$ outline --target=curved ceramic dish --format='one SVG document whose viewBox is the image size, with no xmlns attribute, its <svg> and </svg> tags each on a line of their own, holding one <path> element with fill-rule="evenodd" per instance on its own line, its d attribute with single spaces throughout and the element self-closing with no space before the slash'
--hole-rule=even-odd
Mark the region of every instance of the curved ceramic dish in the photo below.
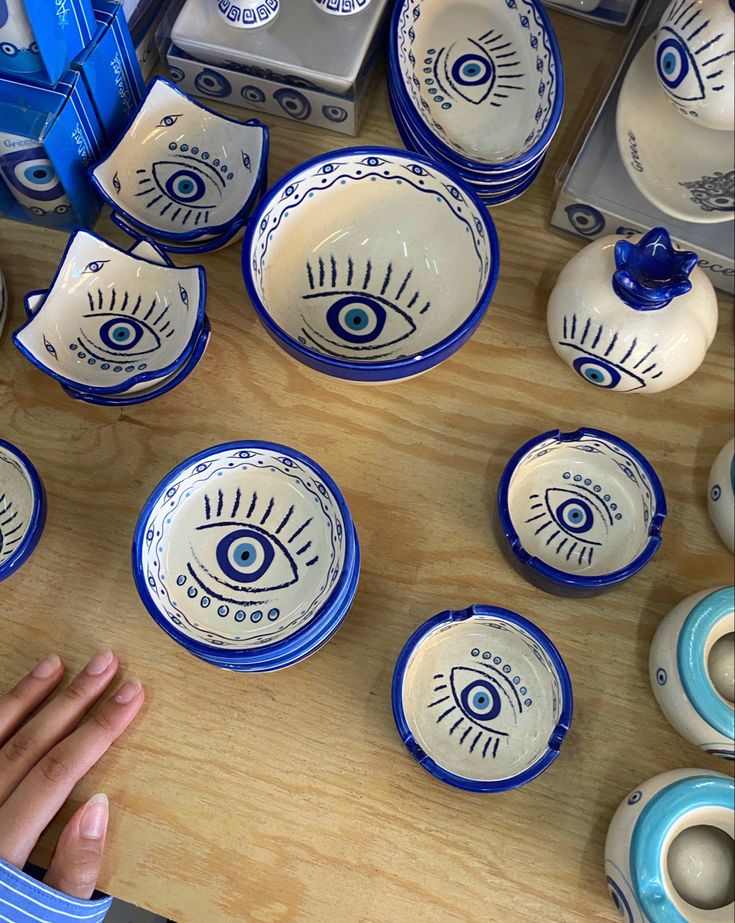
<svg viewBox="0 0 735 923">
<path fill-rule="evenodd" d="M 401 0 L 395 5 L 390 32 L 389 68 L 397 96 L 412 110 L 418 135 L 428 135 L 448 159 L 460 165 L 498 164 L 510 167 L 533 157 L 547 147 L 559 123 L 563 105 L 563 73 L 560 51 L 547 14 L 536 0 L 516 0 L 511 4 L 480 0 L 460 0 L 449 7 L 440 0 Z"/>
<path fill-rule="evenodd" d="M 711 469 L 708 485 L 708 508 L 711 519 L 722 541 L 731 552 L 735 552 L 735 439 L 731 439 L 723 448 L 715 460 Z"/>
<path fill-rule="evenodd" d="M 503 471 L 498 490 L 498 519 L 504 538 L 502 546 L 512 564 L 526 579 L 549 592 L 565 595 L 594 595 L 633 576 L 653 557 L 661 542 L 661 528 L 667 512 L 662 485 L 649 462 L 630 444 L 608 433 L 584 427 L 570 434 L 554 430 L 531 439 L 514 454 Z"/>
<path fill-rule="evenodd" d="M 494 291 L 499 267 L 499 249 L 494 224 L 478 198 L 430 160 L 388 148 L 350 148 L 323 155 L 303 164 L 278 182 L 258 206 L 249 224 L 243 247 L 243 273 L 249 296 L 267 330 L 285 351 L 314 369 L 341 378 L 370 382 L 386 382 L 416 375 L 442 362 L 469 338 L 482 320 Z"/>
<path fill-rule="evenodd" d="M 735 784 L 732 779 L 719 773 L 695 769 L 682 769 L 661 774 L 649 780 L 630 793 L 617 810 L 609 826 L 605 849 L 605 872 L 610 896 L 623 923 L 731 923 L 735 910 L 732 897 L 733 860 L 732 839 L 735 832 Z"/>
<path fill-rule="evenodd" d="M 14 343 L 28 360 L 63 385 L 75 391 L 99 395 L 111 395 L 145 386 L 174 373 L 190 356 L 203 325 L 206 295 L 206 280 L 203 267 L 177 268 L 149 241 L 125 253 L 90 232 L 79 231 L 71 235 L 55 277 L 41 304 L 35 292 L 33 310 L 27 305 L 28 321 L 12 335 Z"/>
<path fill-rule="evenodd" d="M 244 123 L 226 117 L 192 100 L 168 80 L 158 77 L 150 85 L 136 116 L 115 148 L 91 170 L 92 180 L 106 201 L 130 223 L 157 237 L 172 241 L 191 241 L 224 233 L 245 222 L 260 190 L 268 154 L 268 128 L 254 119 Z"/>
<path fill-rule="evenodd" d="M 269 443 L 233 442 L 205 450 L 181 463 L 156 487 L 139 516 L 133 544 L 133 569 L 138 592 L 151 615 L 162 629 L 193 654 L 213 664 L 244 672 L 262 672 L 283 668 L 310 655 L 331 637 L 345 618 L 356 589 L 360 558 L 357 537 L 344 497 L 330 477 L 315 462 L 295 450 Z"/>
<path fill-rule="evenodd" d="M 466 610 L 442 612 L 427 621 L 409 638 L 398 659 L 393 676 L 392 697 L 394 717 L 401 738 L 414 759 L 437 779 L 468 791 L 497 792 L 517 788 L 537 777 L 556 759 L 572 720 L 573 699 L 570 677 L 560 654 L 546 635 L 531 622 L 508 610 L 493 606 L 473 606 Z"/>
<path fill-rule="evenodd" d="M 735 172 L 732 155 L 735 139 L 734 133 L 705 128 L 681 116 L 668 102 L 657 80 L 654 56 L 654 39 L 652 36 L 641 48 L 630 65 L 621 88 L 617 106 L 616 121 L 617 143 L 628 174 L 641 193 L 663 212 L 681 220 L 698 223 L 718 223 L 732 220 L 735 213 Z"/>
<path fill-rule="evenodd" d="M 46 500 L 44 488 L 35 468 L 23 452 L 7 441 L 0 439 L 0 582 L 11 575 L 28 559 L 36 546 L 44 528 L 46 516 Z"/>
<path fill-rule="evenodd" d="M 690 742 L 711 755 L 735 759 L 735 713 L 734 709 L 735 677 L 735 589 L 731 586 L 712 591 L 708 590 L 689 596 L 673 609 L 660 623 L 651 646 L 649 664 L 650 679 L 655 697 L 664 714 L 675 729 Z"/>
<path fill-rule="evenodd" d="M 197 254 L 215 252 L 223 249 L 241 240 L 244 234 L 245 225 L 234 225 L 231 229 L 220 235 L 216 235 L 211 238 L 200 238 L 195 241 L 174 242 L 155 236 L 150 237 L 159 247 L 167 253 L 175 253 L 193 256 Z M 139 239 L 142 232 L 113 210 L 110 214 L 111 221 L 127 234 L 134 239 Z"/>
</svg>

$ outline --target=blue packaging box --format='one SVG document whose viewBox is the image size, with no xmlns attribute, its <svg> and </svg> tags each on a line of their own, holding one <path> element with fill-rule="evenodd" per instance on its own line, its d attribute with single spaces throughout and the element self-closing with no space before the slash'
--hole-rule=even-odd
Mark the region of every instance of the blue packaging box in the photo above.
<svg viewBox="0 0 735 923">
<path fill-rule="evenodd" d="M 68 69 L 74 59 L 92 39 L 98 27 L 90 0 L 0 0 L 0 74 L 13 75 L 51 86 L 58 82 Z"/>
<path fill-rule="evenodd" d="M 71 66 L 81 74 L 103 129 L 108 148 L 116 143 L 135 114 L 144 93 L 144 82 L 122 5 L 116 0 L 93 0 L 93 6 L 98 22 L 98 28 L 92 42 Z"/>
<path fill-rule="evenodd" d="M 0 210 L 4 217 L 69 230 L 81 227 L 91 227 L 99 214 L 101 204 L 88 178 L 87 169 L 102 157 L 105 147 L 104 135 L 87 90 L 79 72 L 68 71 L 54 87 L 41 87 L 31 82 L 0 75 Z"/>
</svg>

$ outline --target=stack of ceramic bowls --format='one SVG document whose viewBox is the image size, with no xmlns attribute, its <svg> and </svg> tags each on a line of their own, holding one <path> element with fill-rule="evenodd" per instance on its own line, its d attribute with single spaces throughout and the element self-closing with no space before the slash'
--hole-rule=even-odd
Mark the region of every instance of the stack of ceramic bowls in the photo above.
<svg viewBox="0 0 735 923">
<path fill-rule="evenodd" d="M 151 84 L 132 123 L 117 145 L 91 172 L 93 182 L 112 209 L 112 220 L 133 238 L 150 238 L 167 251 L 186 254 L 202 253 L 220 249 L 240 239 L 251 212 L 267 185 L 268 128 L 255 119 L 243 123 L 227 118 L 195 102 L 164 78 L 157 78 Z"/>
<path fill-rule="evenodd" d="M 166 393 L 187 377 L 202 357 L 211 332 L 205 312 L 206 282 L 203 267 L 178 268 L 149 241 L 142 241 L 125 253 L 90 232 L 80 231 L 72 235 L 49 290 L 30 292 L 25 299 L 27 321 L 12 336 L 16 346 L 30 362 L 61 384 L 67 395 L 91 403 L 115 406 L 141 403 Z"/>
<path fill-rule="evenodd" d="M 0 582 L 12 575 L 29 557 L 39 541 L 45 524 L 46 512 L 46 498 L 42 482 L 34 466 L 22 451 L 10 443 L 0 439 Z"/>
<path fill-rule="evenodd" d="M 360 558 L 357 536 L 345 499 L 334 481 L 317 463 L 297 451 L 272 443 L 236 442 L 210 448 L 180 463 L 155 489 L 140 514 L 133 543 L 133 570 L 138 592 L 155 622 L 187 651 L 210 664 L 239 672 L 265 672 L 280 669 L 306 658 L 329 640 L 346 616 L 357 588 Z"/>
<path fill-rule="evenodd" d="M 518 197 L 533 183 L 541 168 L 547 150 L 561 119 L 564 93 L 562 61 L 553 28 L 539 0 L 458 0 L 450 5 L 441 0 L 397 0 L 390 28 L 389 73 L 389 99 L 398 130 L 408 149 L 424 154 L 457 173 L 488 206 L 502 204 Z"/>
</svg>

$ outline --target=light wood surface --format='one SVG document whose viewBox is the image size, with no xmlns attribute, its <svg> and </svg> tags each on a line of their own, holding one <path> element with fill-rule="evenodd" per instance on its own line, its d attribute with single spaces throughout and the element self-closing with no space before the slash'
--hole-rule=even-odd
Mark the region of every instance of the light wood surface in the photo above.
<svg viewBox="0 0 735 923">
<path fill-rule="evenodd" d="M 113 645 L 127 673 L 143 678 L 148 701 L 138 722 L 78 787 L 72 802 L 45 836 L 35 858 L 46 861 L 62 821 L 82 799 L 106 790 L 114 809 L 103 888 L 185 923 L 390 923 L 498 920 L 504 923 L 585 923 L 617 920 L 602 874 L 604 837 L 612 812 L 632 785 L 664 770 L 687 766 L 725 768 L 678 737 L 657 709 L 646 675 L 649 642 L 661 617 L 686 594 L 732 581 L 732 560 L 710 525 L 705 502 L 708 467 L 733 430 L 732 308 L 723 297 L 718 335 L 702 368 L 688 381 L 662 396 L 617 395 L 582 385 L 556 356 L 546 337 L 545 306 L 557 273 L 583 243 L 549 230 L 555 173 L 622 49 L 625 35 L 554 14 L 568 75 L 565 118 L 539 181 L 519 201 L 493 211 L 502 246 L 501 276 L 490 311 L 477 334 L 454 358 L 422 378 L 395 386 L 365 389 L 314 374 L 284 355 L 266 335 L 244 295 L 238 246 L 205 258 L 213 332 L 207 356 L 190 379 L 158 401 L 118 410 L 76 403 L 20 356 L 5 333 L 0 349 L 0 435 L 22 446 L 38 467 L 48 492 L 49 516 L 43 539 L 30 561 L 0 588 L 0 689 L 53 650 L 75 671 L 97 647 Z M 156 627 L 137 597 L 130 570 L 130 542 L 139 509 L 158 480 L 183 458 L 211 444 L 254 437 L 292 445 L 322 462 L 348 496 L 365 554 L 356 603 L 338 635 L 314 657 L 279 674 L 250 677 L 219 671 L 189 656 Z M 418 767 L 404 749 L 393 725 L 389 692 L 394 661 L 408 634 L 435 612 L 479 602 L 502 604 L 538 622 L 559 647 L 572 673 L 576 701 L 573 726 L 559 760 L 531 786 L 505 795 L 470 795 L 440 784 Z M 506 459 L 525 439 L 554 426 L 569 430 L 583 424 L 607 429 L 631 441 L 656 465 L 671 507 L 660 552 L 646 570 L 615 592 L 589 600 L 567 601 L 543 594 L 522 581 L 505 563 L 489 526 L 497 481 Z M 22 322 L 22 294 L 50 282 L 66 236 L 0 222 L 0 257 L 12 294 L 10 329 Z M 272 118 L 271 179 L 316 153 L 353 143 L 349 138 Z M 381 82 L 358 142 L 399 145 Z M 105 219 L 98 230 L 116 242 L 125 240 Z"/>
</svg>

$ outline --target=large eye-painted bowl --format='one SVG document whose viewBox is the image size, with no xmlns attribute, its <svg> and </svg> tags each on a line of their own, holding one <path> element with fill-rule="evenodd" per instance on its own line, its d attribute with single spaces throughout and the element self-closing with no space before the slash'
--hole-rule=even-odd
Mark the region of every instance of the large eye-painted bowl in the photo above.
<svg viewBox="0 0 735 923">
<path fill-rule="evenodd" d="M 735 552 L 735 439 L 731 439 L 721 450 L 711 468 L 708 485 L 708 508 L 712 522 L 720 537 L 723 542 L 731 552 Z"/>
<path fill-rule="evenodd" d="M 634 447 L 616 436 L 595 429 L 583 428 L 569 434 L 551 430 L 530 440 L 511 457 L 499 481 L 497 507 L 502 549 L 512 564 L 525 579 L 550 593 L 569 596 L 591 596 L 629 579 L 649 562 L 661 544 L 661 528 L 666 515 L 664 491 L 653 467 Z"/>
<path fill-rule="evenodd" d="M 623 923 L 730 923 L 735 915 L 732 890 L 734 856 L 732 839 L 735 832 L 735 784 L 730 777 L 711 771 L 691 768 L 666 772 L 644 782 L 626 796 L 615 813 L 608 829 L 605 848 L 605 876 L 610 897 Z"/>
<path fill-rule="evenodd" d="M 418 375 L 449 357 L 470 337 L 483 318 L 495 288 L 499 266 L 499 247 L 493 222 L 477 196 L 428 159 L 385 148 L 352 148 L 333 152 L 308 161 L 278 182 L 254 211 L 243 244 L 243 275 L 253 306 L 270 334 L 286 352 L 314 369 L 340 378 L 369 382 L 385 382 Z"/>
<path fill-rule="evenodd" d="M 499 607 L 477 605 L 463 611 L 446 611 L 426 621 L 407 641 L 397 661 L 392 682 L 392 705 L 398 732 L 410 753 L 424 769 L 441 781 L 471 792 L 501 792 L 519 787 L 534 779 L 554 762 L 571 724 L 573 706 L 572 685 L 566 665 L 550 639 L 534 624 L 511 611 Z"/>
<path fill-rule="evenodd" d="M 678 112 L 698 125 L 709 129 L 732 132 L 735 128 L 735 31 L 733 27 L 733 8 L 729 0 L 696 0 L 692 3 L 683 4 L 678 0 L 672 0 L 661 18 L 655 38 L 655 55 L 656 71 L 660 85 Z"/>
<path fill-rule="evenodd" d="M 71 236 L 49 291 L 29 293 L 26 311 L 29 320 L 13 334 L 13 342 L 28 360 L 70 390 L 104 397 L 149 388 L 177 372 L 191 356 L 199 338 L 205 318 L 206 282 L 203 267 L 177 268 L 149 241 L 140 243 L 129 252 L 121 251 L 95 235 L 81 230 Z"/>
<path fill-rule="evenodd" d="M 428 137 L 451 164 L 510 168 L 535 157 L 549 145 L 561 119 L 564 91 L 561 55 L 551 23 L 538 0 L 459 0 L 449 6 L 441 0 L 399 0 L 395 7 L 390 29 L 389 72 L 394 91 L 411 112 L 417 134 Z"/>
<path fill-rule="evenodd" d="M 182 462 L 157 486 L 139 516 L 133 544 L 133 570 L 140 597 L 159 626 L 191 653 L 212 664 L 243 672 L 263 672 L 279 669 L 301 660 L 326 643 L 345 618 L 357 587 L 360 557 L 357 535 L 346 503 L 336 484 L 317 463 L 293 449 L 269 443 L 237 442 L 210 448 Z"/>
<path fill-rule="evenodd" d="M 655 60 L 655 39 L 652 35 L 640 49 L 629 66 L 619 94 L 616 113 L 616 132 L 618 147 L 628 174 L 642 195 L 663 212 L 682 221 L 698 223 L 716 223 L 732 221 L 735 214 L 735 170 L 733 166 L 733 150 L 735 139 L 733 132 L 713 130 L 681 116 L 666 101 L 657 80 Z"/>
<path fill-rule="evenodd" d="M 730 586 L 714 590 L 706 590 L 690 596 L 677 605 L 660 623 L 651 645 L 649 663 L 650 679 L 654 694 L 664 714 L 676 730 L 693 744 L 709 754 L 735 760 L 735 588 Z"/>
<path fill-rule="evenodd" d="M 27 560 L 37 545 L 44 527 L 46 515 L 46 501 L 44 488 L 36 469 L 22 451 L 10 443 L 0 439 L 0 581 L 10 576 Z"/>
<path fill-rule="evenodd" d="M 261 188 L 268 152 L 268 128 L 254 119 L 244 123 L 226 117 L 192 100 L 168 80 L 158 77 L 151 83 L 137 114 L 116 147 L 91 172 L 92 180 L 108 203 L 130 223 L 159 238 L 174 241 L 189 241 L 221 234 L 244 224 Z"/>
</svg>

